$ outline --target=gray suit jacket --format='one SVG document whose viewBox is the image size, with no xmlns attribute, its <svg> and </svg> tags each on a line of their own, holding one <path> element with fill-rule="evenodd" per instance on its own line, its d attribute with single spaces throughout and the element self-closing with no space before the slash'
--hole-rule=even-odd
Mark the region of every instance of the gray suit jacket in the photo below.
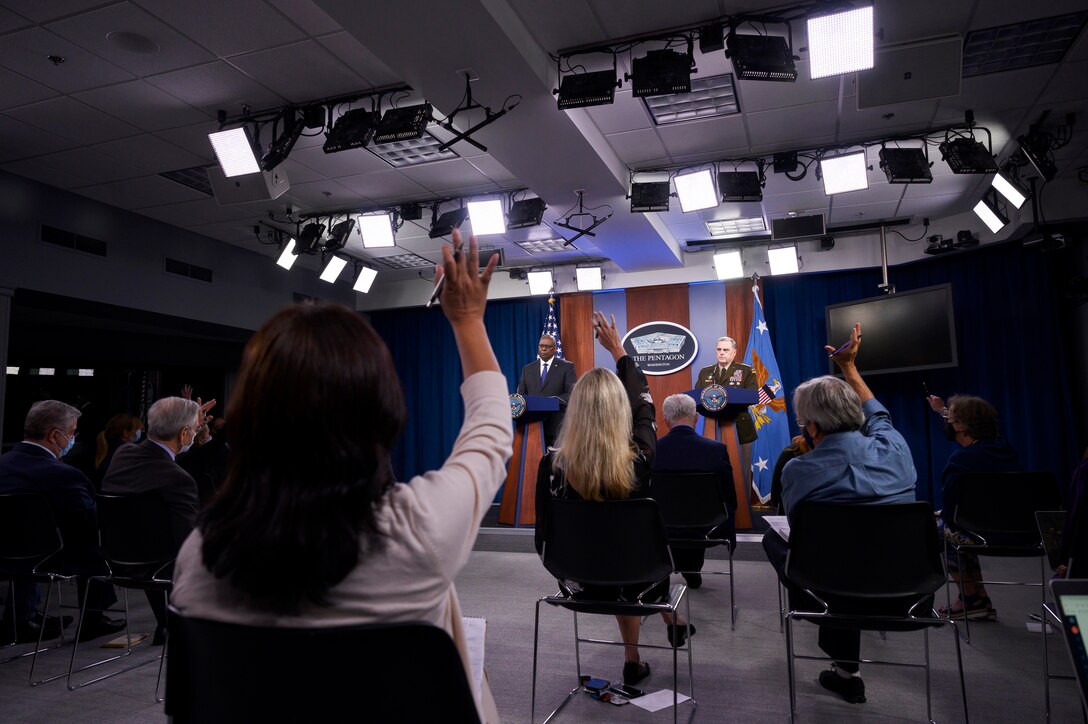
<svg viewBox="0 0 1088 724">
<path fill-rule="evenodd" d="M 197 488 L 193 477 L 173 461 L 167 452 L 149 438 L 137 444 L 127 444 L 118 449 L 102 484 L 102 493 L 110 495 L 135 495 L 147 493 L 155 494 L 164 502 L 170 513 L 169 525 L 175 544 L 179 548 L 194 526 L 199 506 Z"/>
</svg>

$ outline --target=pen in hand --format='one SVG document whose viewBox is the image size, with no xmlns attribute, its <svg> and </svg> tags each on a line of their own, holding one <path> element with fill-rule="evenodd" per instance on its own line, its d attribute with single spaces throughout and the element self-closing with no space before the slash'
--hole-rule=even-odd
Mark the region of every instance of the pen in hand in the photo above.
<svg viewBox="0 0 1088 724">
<path fill-rule="evenodd" d="M 438 300 L 445 283 L 445 273 L 441 278 L 439 278 L 434 287 L 425 308 L 429 308 Z M 454 261 L 458 261 L 462 252 L 459 248 L 454 250 L 453 255 Z"/>
</svg>

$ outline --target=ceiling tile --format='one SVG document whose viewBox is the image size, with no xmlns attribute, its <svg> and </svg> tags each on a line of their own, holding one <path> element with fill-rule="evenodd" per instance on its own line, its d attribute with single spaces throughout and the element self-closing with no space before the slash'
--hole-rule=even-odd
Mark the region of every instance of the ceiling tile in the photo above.
<svg viewBox="0 0 1088 724">
<path fill-rule="evenodd" d="M 225 2 L 218 0 L 192 0 L 182 3 L 171 0 L 136 0 L 139 4 L 218 56 L 223 57 L 260 50 L 302 39 L 304 34 L 280 13 L 261 0 L 232 0 Z"/>
<path fill-rule="evenodd" d="M 7 8 L 20 14 L 38 23 L 44 22 L 68 15 L 79 13 L 103 4 L 101 0 L 50 0 L 46 2 L 39 0 L 5 0 L 4 4 Z"/>
<path fill-rule="evenodd" d="M 70 182 L 64 185 L 65 188 L 90 185 L 96 183 L 104 183 L 146 175 L 145 171 L 121 160 L 81 147 L 46 155 L 40 158 L 41 162 L 66 171 L 71 177 Z"/>
<path fill-rule="evenodd" d="M 328 178 L 336 178 L 389 170 L 389 164 L 363 148 L 352 149 L 335 153 L 326 154 L 320 144 L 309 148 L 297 149 L 290 154 L 293 159 Z"/>
<path fill-rule="evenodd" d="M 214 152 L 208 139 L 208 134 L 218 130 L 218 123 L 214 121 L 202 123 L 156 132 L 156 136 L 183 149 L 196 154 L 210 162 L 215 160 Z"/>
<path fill-rule="evenodd" d="M 243 106 L 247 105 L 254 110 L 262 110 L 284 105 L 283 97 L 272 92 L 227 63 L 218 61 L 208 64 L 148 77 L 147 81 L 190 105 L 213 113 L 222 108 L 231 116 L 241 113 Z"/>
<path fill-rule="evenodd" d="M 47 87 L 13 72 L 0 67 L 0 110 L 20 106 L 53 97 L 57 95 L 57 91 Z"/>
<path fill-rule="evenodd" d="M 13 174 L 34 180 L 47 185 L 63 189 L 72 185 L 76 180 L 74 176 L 69 170 L 53 166 L 43 162 L 38 158 L 33 158 L 4 163 L 0 167 L 4 170 Z"/>
<path fill-rule="evenodd" d="M 1060 65 L 1039 100 L 1041 104 L 1048 105 L 1084 99 L 1085 95 L 1084 87 L 1088 80 L 1088 60 L 1077 62 L 1067 62 Z M 1082 31 L 1083 35 L 1088 36 L 1088 33 Z"/>
<path fill-rule="evenodd" d="M 214 56 L 144 10 L 128 2 L 124 2 L 50 23 L 47 29 L 123 69 L 140 76 L 164 72 L 211 61 Z M 110 34 L 121 32 L 133 33 L 143 36 L 157 45 L 159 51 L 150 53 L 126 50 L 109 38 Z"/>
<path fill-rule="evenodd" d="M 453 159 L 445 161 L 439 161 L 400 169 L 402 174 L 434 192 L 445 192 L 471 186 L 475 187 L 488 182 L 487 178 L 466 161 L 462 159 Z"/>
<path fill-rule="evenodd" d="M 397 170 L 380 172 L 340 178 L 336 180 L 357 193 L 379 202 L 423 199 L 431 196 L 427 189 L 412 179 L 407 177 Z"/>
<path fill-rule="evenodd" d="M 102 111 L 121 117 L 141 129 L 147 131 L 155 131 L 187 125 L 209 120 L 209 114 L 193 108 L 157 87 L 141 79 L 73 94 L 76 99 Z"/>
<path fill-rule="evenodd" d="M 315 40 L 306 41 L 239 56 L 231 57 L 230 63 L 266 86 L 272 88 L 289 100 L 297 103 L 365 90 L 366 82 L 338 60 Z"/>
<path fill-rule="evenodd" d="M 504 167 L 496 160 L 492 156 L 484 154 L 466 159 L 472 166 L 489 179 L 494 182 L 517 181 L 513 174 Z"/>
<path fill-rule="evenodd" d="M 609 144 L 622 161 L 628 165 L 639 164 L 657 159 L 665 159 L 668 154 L 657 133 L 651 129 L 646 129 L 626 132 L 609 134 L 606 138 Z"/>
<path fill-rule="evenodd" d="M 0 36 L 0 65 L 5 67 L 48 87 L 67 93 L 88 89 L 133 79 L 130 73 L 99 58 L 69 41 L 43 29 L 36 27 Z M 56 66 L 45 57 L 52 54 L 59 55 L 66 60 Z"/>
<path fill-rule="evenodd" d="M 298 162 L 292 153 L 292 157 L 286 160 L 276 169 L 284 171 L 292 184 L 299 184 L 322 179 L 323 175 Z"/>
<path fill-rule="evenodd" d="M 129 136 L 139 133 L 139 129 L 120 120 L 69 97 L 58 97 L 7 111 L 8 115 L 52 133 L 85 144 L 89 144 Z"/>
<path fill-rule="evenodd" d="M 745 131 L 745 121 L 741 114 L 729 116 L 709 118 L 657 127 L 657 132 L 670 156 L 673 157 L 735 148 L 747 145 L 748 140 Z"/>
<path fill-rule="evenodd" d="M 636 130 L 653 128 L 654 124 L 648 113 L 644 101 L 640 98 L 634 98 L 630 90 L 620 90 L 615 93 L 615 99 L 613 103 L 584 109 L 602 133 L 607 134 Z"/>
<path fill-rule="evenodd" d="M 162 204 L 208 198 L 204 193 L 156 175 L 142 177 L 72 189 L 74 192 L 117 207 L 131 210 L 149 206 L 158 206 Z"/>
<path fill-rule="evenodd" d="M 950 194 L 929 196 L 911 199 L 904 199 L 899 205 L 896 212 L 896 216 L 917 218 L 928 217 L 935 219 L 970 210 L 971 206 L 970 199 L 958 193 Z"/>
<path fill-rule="evenodd" d="M 31 22 L 25 18 L 3 7 L 0 7 L 0 33 L 6 33 L 26 27 L 30 26 Z"/>
<path fill-rule="evenodd" d="M 280 10 L 288 19 L 311 35 L 319 35 L 334 32 L 341 29 L 337 22 L 311 0 L 268 0 L 270 4 Z"/>
<path fill-rule="evenodd" d="M 264 213 L 254 204 L 241 204 L 221 207 L 213 198 L 203 198 L 196 200 L 143 208 L 140 213 L 176 226 L 184 228 L 194 224 L 198 220 L 208 222 L 220 222 L 263 217 Z"/>
<path fill-rule="evenodd" d="M 835 132 L 837 109 L 837 101 L 824 101 L 786 109 L 746 113 L 746 119 L 751 145 L 756 146 L 785 142 L 791 143 L 794 147 L 810 143 L 819 138 L 832 137 Z"/>
<path fill-rule="evenodd" d="M 719 3 L 714 0 L 688 0 L 682 3 L 663 3 L 656 0 L 629 0 L 623 4 L 621 11 L 617 12 L 616 6 L 609 0 L 588 0 L 589 5 L 604 24 L 608 37 L 619 38 L 645 33 L 651 28 L 662 29 L 671 28 L 699 22 L 716 17 L 720 14 Z"/>
<path fill-rule="evenodd" d="M 349 208 L 365 203 L 358 193 L 334 181 L 325 179 L 323 180 L 296 184 L 292 183 L 291 187 L 285 195 L 309 205 L 316 211 L 324 211 L 339 208 Z"/>
<path fill-rule="evenodd" d="M 840 114 L 839 139 L 875 139 L 909 131 L 924 131 L 931 127 L 930 123 L 936 111 L 937 101 L 918 101 L 857 110 L 853 107 L 853 103 L 846 103 Z"/>
<path fill-rule="evenodd" d="M 204 165 L 209 162 L 203 157 L 186 151 L 151 134 L 150 133 L 91 146 L 91 150 L 127 163 L 146 172 L 158 174 L 162 172 Z"/>
<path fill-rule="evenodd" d="M 348 33 L 344 31 L 318 38 L 318 41 L 343 63 L 364 79 L 368 89 L 391 85 L 400 82 L 400 77 Z"/>
</svg>

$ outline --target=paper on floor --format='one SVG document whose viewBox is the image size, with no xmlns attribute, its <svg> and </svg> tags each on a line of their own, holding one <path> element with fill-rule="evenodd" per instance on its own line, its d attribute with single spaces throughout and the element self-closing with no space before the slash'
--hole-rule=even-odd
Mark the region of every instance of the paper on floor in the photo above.
<svg viewBox="0 0 1088 724">
<path fill-rule="evenodd" d="M 673 704 L 673 690 L 660 690 L 637 698 L 631 699 L 630 703 L 643 709 L 650 712 L 656 712 L 669 707 Z M 683 694 L 678 694 L 676 700 L 678 704 L 691 698 Z"/>
</svg>

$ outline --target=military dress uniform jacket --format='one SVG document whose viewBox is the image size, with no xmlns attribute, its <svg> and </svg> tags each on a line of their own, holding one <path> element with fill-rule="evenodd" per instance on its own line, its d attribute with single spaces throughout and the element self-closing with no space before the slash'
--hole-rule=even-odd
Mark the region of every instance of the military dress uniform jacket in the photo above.
<svg viewBox="0 0 1088 724">
<path fill-rule="evenodd" d="M 734 361 L 723 370 L 716 364 L 703 368 L 699 371 L 695 387 L 701 389 L 711 384 L 718 384 L 724 387 L 735 387 L 753 390 L 758 389 L 757 378 L 752 368 L 748 365 Z M 756 428 L 747 407 L 743 412 L 739 413 L 734 420 L 739 444 L 751 443 L 757 439 Z"/>
</svg>

